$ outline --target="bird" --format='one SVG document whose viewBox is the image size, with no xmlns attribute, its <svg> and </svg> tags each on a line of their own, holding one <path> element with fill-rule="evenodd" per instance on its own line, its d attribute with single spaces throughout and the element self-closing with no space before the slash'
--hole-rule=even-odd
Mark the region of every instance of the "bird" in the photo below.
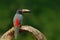
<svg viewBox="0 0 60 40">
<path fill-rule="evenodd" d="M 13 18 L 13 22 L 14 28 L 15 32 L 14 30 L 14 35 L 15 39 L 17 39 L 19 32 L 19 28 L 23 27 L 22 26 L 23 17 L 23 13 L 30 13 L 30 10 L 28 9 L 19 9 L 21 10 L 17 10 Z"/>
</svg>

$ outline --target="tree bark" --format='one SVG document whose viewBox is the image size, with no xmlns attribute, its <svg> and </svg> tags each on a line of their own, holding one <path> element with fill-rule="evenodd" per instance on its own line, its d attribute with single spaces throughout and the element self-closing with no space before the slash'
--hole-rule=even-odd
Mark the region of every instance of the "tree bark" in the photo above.
<svg viewBox="0 0 60 40">
<path fill-rule="evenodd" d="M 31 35 L 34 35 L 35 39 L 36 40 L 46 40 L 46 37 L 42 34 L 44 33 L 42 33 L 38 30 L 34 28 L 31 26 L 23 26 L 19 29 L 22 31 L 27 31 L 33 34 Z M 5 33 L 1 36 L 0 40 L 12 40 L 14 36 L 14 27 L 13 27 L 10 29 Z"/>
</svg>

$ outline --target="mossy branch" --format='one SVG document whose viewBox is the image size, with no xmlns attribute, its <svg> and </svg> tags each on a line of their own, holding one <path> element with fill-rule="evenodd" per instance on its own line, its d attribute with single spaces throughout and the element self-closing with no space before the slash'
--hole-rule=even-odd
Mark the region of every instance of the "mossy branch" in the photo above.
<svg viewBox="0 0 60 40">
<path fill-rule="evenodd" d="M 20 29 L 20 30 L 27 31 L 33 34 L 36 40 L 46 40 L 46 38 L 40 31 L 36 29 L 31 26 L 22 26 Z M 0 40 L 12 40 L 14 36 L 14 27 L 13 27 L 10 29 L 5 33 L 1 36 Z"/>
</svg>

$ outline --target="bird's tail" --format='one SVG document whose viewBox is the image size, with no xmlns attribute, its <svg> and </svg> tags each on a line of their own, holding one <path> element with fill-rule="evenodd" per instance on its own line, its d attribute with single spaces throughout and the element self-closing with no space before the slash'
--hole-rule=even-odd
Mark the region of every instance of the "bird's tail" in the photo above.
<svg viewBox="0 0 60 40">
<path fill-rule="evenodd" d="M 19 34 L 19 28 L 17 27 L 15 27 L 15 33 L 14 34 L 16 40 Z"/>
</svg>

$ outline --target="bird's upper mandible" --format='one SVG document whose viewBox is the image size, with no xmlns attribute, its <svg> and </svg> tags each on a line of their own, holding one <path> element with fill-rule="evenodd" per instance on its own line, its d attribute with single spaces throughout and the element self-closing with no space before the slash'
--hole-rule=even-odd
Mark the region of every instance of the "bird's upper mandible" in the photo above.
<svg viewBox="0 0 60 40">
<path fill-rule="evenodd" d="M 22 13 L 28 13 L 32 12 L 28 9 L 19 9 L 21 10 L 17 10 L 17 12 Z"/>
</svg>

